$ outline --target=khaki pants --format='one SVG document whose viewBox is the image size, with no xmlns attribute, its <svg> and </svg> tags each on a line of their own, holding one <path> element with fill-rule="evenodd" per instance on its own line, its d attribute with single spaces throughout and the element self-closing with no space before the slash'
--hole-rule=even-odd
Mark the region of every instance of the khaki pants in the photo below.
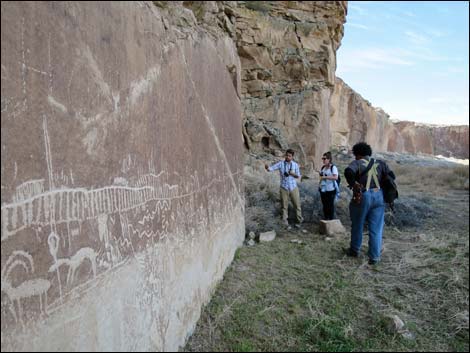
<svg viewBox="0 0 470 353">
<path fill-rule="evenodd" d="M 287 221 L 288 217 L 288 211 L 289 197 L 291 200 L 293 205 L 296 212 L 296 218 L 298 223 L 301 223 L 303 220 L 301 212 L 300 199 L 299 189 L 298 187 L 291 191 L 289 191 L 281 187 L 280 190 L 281 207 L 282 211 L 282 217 L 283 221 Z"/>
</svg>

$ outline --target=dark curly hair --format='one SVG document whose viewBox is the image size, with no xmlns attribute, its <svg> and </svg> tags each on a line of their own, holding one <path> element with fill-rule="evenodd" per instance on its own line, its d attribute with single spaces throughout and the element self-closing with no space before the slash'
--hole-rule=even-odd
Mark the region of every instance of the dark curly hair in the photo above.
<svg viewBox="0 0 470 353">
<path fill-rule="evenodd" d="M 360 142 L 356 144 L 355 144 L 352 149 L 354 155 L 357 156 L 371 156 L 372 154 L 372 150 L 371 146 L 364 142 Z"/>
</svg>

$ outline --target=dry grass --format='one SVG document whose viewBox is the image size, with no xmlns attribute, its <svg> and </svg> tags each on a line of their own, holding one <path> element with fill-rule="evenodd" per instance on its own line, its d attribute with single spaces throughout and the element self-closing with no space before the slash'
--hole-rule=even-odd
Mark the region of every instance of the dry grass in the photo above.
<svg viewBox="0 0 470 353">
<path fill-rule="evenodd" d="M 232 265 L 219 285 L 210 304 L 204 309 L 197 328 L 185 347 L 184 351 L 469 351 L 469 241 L 468 237 L 469 195 L 462 187 L 468 179 L 468 167 L 445 168 L 425 167 L 418 168 L 390 163 L 397 176 L 403 202 L 411 201 L 416 193 L 428 199 L 427 203 L 435 212 L 436 217 L 424 220 L 421 228 L 386 227 L 384 233 L 384 250 L 381 263 L 377 266 L 368 266 L 365 256 L 357 259 L 344 256 L 340 249 L 348 246 L 349 237 L 341 237 L 328 241 L 318 233 L 318 225 L 314 223 L 306 224 L 307 233 L 296 231 L 281 231 L 273 242 L 239 249 Z M 400 332 L 389 329 L 389 315 L 397 315 L 405 322 L 405 329 Z M 270 187 L 251 185 L 251 189 L 259 193 L 257 197 L 269 200 L 275 196 L 267 194 Z M 292 238 L 301 239 L 303 244 L 291 243 Z M 341 207 L 347 207 L 347 200 L 341 200 Z M 368 250 L 366 237 L 363 252 Z"/>
<path fill-rule="evenodd" d="M 420 192 L 425 192 L 432 195 L 435 194 L 441 195 L 450 189 L 457 190 L 469 190 L 469 167 L 460 165 L 455 166 L 429 167 L 422 167 L 409 164 L 405 165 L 394 162 L 390 162 L 390 166 L 398 177 L 397 182 L 398 180 L 399 185 L 407 188 L 411 187 Z"/>
</svg>

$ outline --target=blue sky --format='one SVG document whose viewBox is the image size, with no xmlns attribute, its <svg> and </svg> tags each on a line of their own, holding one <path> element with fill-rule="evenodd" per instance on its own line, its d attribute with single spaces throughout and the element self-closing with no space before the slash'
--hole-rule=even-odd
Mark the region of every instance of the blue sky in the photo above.
<svg viewBox="0 0 470 353">
<path fill-rule="evenodd" d="M 373 106 L 383 108 L 394 120 L 406 120 L 434 124 L 469 125 L 469 2 L 388 2 L 349 1 L 347 19 L 344 29 L 344 36 L 337 54 L 337 75 L 364 98 L 371 102 Z"/>
</svg>

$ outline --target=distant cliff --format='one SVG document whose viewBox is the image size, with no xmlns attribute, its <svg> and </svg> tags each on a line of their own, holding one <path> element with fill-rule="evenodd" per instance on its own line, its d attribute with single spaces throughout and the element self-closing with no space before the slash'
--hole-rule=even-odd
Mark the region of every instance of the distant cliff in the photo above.
<svg viewBox="0 0 470 353">
<path fill-rule="evenodd" d="M 331 98 L 331 145 L 338 147 L 350 147 L 358 141 L 367 141 L 375 151 L 386 151 L 416 153 L 423 153 L 469 159 L 469 126 L 439 126 L 405 121 L 395 122 L 389 119 L 389 115 L 379 108 L 373 106 L 341 80 L 337 77 L 334 91 Z"/>
<path fill-rule="evenodd" d="M 223 2 L 224 12 L 229 20 L 225 24 L 236 44 L 241 66 L 241 84 L 240 91 L 243 113 L 243 135 L 247 154 L 263 158 L 273 155 L 280 157 L 288 147 L 293 148 L 305 174 L 309 174 L 319 164 L 321 154 L 333 147 L 349 148 L 358 141 L 368 141 L 375 151 L 386 151 L 437 154 L 468 159 L 468 126 L 446 127 L 419 124 L 408 122 L 394 123 L 386 112 L 374 106 L 335 76 L 336 66 L 336 52 L 340 45 L 347 12 L 347 2 L 242 2 Z M 199 14 L 204 12 L 199 5 Z"/>
</svg>

